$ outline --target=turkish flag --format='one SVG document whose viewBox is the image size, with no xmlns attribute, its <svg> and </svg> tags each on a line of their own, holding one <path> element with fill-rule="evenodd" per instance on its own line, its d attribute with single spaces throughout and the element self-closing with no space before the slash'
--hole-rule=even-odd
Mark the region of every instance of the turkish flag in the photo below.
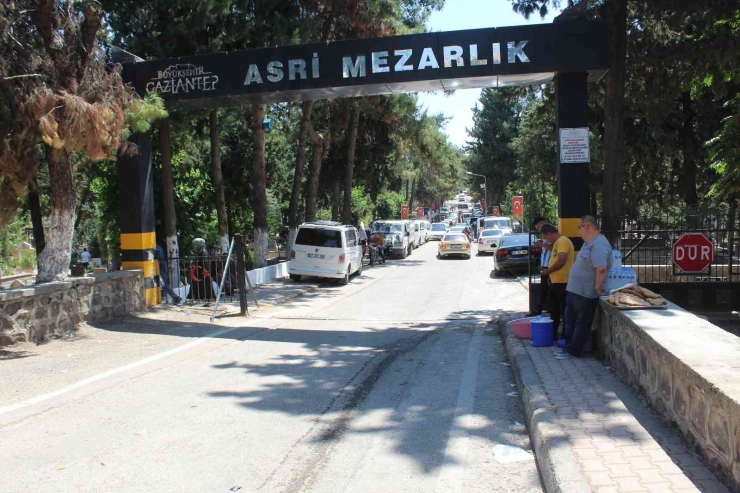
<svg viewBox="0 0 740 493">
<path fill-rule="evenodd" d="M 515 217 L 522 217 L 523 213 L 523 196 L 514 196 L 512 203 L 512 215 Z"/>
</svg>

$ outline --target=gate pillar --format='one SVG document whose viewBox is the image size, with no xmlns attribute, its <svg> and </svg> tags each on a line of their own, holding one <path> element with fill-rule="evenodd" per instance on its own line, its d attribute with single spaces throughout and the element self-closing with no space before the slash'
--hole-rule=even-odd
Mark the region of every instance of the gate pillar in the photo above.
<svg viewBox="0 0 740 493">
<path fill-rule="evenodd" d="M 142 269 L 144 277 L 146 302 L 147 307 L 161 303 L 161 292 L 155 280 L 159 274 L 158 263 L 156 257 L 156 247 L 153 182 L 151 155 L 152 148 L 150 135 L 138 133 L 131 136 L 128 141 L 138 146 L 138 154 L 131 156 L 119 155 L 117 160 L 119 207 L 119 221 L 121 233 L 121 256 L 123 269 Z"/>
<path fill-rule="evenodd" d="M 570 72 L 555 74 L 556 120 L 558 147 L 558 164 L 557 169 L 559 232 L 571 239 L 576 250 L 580 250 L 583 243 L 577 228 L 581 217 L 590 213 L 589 163 L 560 163 L 560 128 L 588 128 L 588 97 L 587 72 Z"/>
</svg>

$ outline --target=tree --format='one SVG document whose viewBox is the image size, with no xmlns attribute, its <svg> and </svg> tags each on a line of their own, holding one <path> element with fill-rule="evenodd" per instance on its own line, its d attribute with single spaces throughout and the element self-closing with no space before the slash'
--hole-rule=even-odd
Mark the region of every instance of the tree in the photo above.
<svg viewBox="0 0 740 493">
<path fill-rule="evenodd" d="M 313 101 L 306 101 L 302 103 L 302 115 L 299 132 L 299 140 L 293 182 L 288 219 L 289 234 L 288 235 L 286 257 L 290 259 L 290 252 L 294 243 L 298 227 L 298 209 L 300 197 L 300 193 L 303 177 L 303 173 L 306 155 L 306 146 L 308 138 L 308 131 L 311 120 L 311 113 L 313 106 Z"/>
<path fill-rule="evenodd" d="M 215 192 L 218 224 L 219 245 L 222 253 L 229 251 L 229 233 L 223 182 L 221 166 L 219 137 L 218 110 L 212 110 L 209 115 L 210 142 L 211 148 L 212 180 Z"/>
<path fill-rule="evenodd" d="M 147 128 L 150 121 L 165 114 L 160 101 L 143 101 L 121 81 L 120 70 L 108 70 L 105 59 L 97 44 L 96 37 L 103 24 L 103 13 L 97 2 L 58 2 L 54 0 L 46 0 L 18 7 L 26 14 L 3 18 L 7 28 L 24 39 L 36 39 L 18 52 L 3 66 L 3 81 L 28 78 L 34 80 L 34 84 L 13 85 L 14 95 L 7 98 L 12 89 L 5 85 L 3 107 L 20 110 L 17 119 L 23 123 L 9 133 L 18 133 L 3 150 L 2 170 L 22 163 L 13 160 L 29 152 L 12 144 L 29 145 L 39 138 L 50 148 L 48 168 L 51 188 L 50 227 L 45 233 L 45 249 L 38 255 L 38 283 L 64 279 L 68 271 L 76 206 L 75 159 L 80 158 L 95 161 L 114 159 L 119 147 L 125 143 L 127 127 L 136 132 Z M 29 67 L 23 57 L 32 59 L 31 64 L 37 67 L 37 73 L 22 73 Z M 34 172 L 38 159 L 24 164 Z M 135 146 L 124 146 L 123 152 L 136 152 Z M 17 189 L 13 192 L 17 198 L 20 194 Z"/>
<path fill-rule="evenodd" d="M 352 194 L 353 176 L 355 156 L 356 143 L 359 124 L 360 110 L 359 106 L 355 104 L 351 109 L 351 116 L 349 120 L 349 128 L 347 134 L 346 151 L 347 149 L 346 160 L 346 165 L 344 187 L 344 197 L 342 219 L 343 224 L 351 224 L 352 220 Z"/>
<path fill-rule="evenodd" d="M 265 104 L 253 104 L 252 118 L 254 141 L 254 146 L 252 162 L 252 206 L 254 213 L 254 268 L 260 268 L 266 266 L 268 247 L 268 225 L 267 194 L 265 164 L 265 131 L 263 127 Z"/>
</svg>

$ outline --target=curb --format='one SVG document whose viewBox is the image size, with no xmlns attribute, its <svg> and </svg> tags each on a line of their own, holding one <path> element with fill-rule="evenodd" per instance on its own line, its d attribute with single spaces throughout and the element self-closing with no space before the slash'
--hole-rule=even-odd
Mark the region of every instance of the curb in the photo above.
<svg viewBox="0 0 740 493">
<path fill-rule="evenodd" d="M 515 337 L 505 320 L 498 319 L 499 333 L 506 350 L 515 379 L 520 398 L 524 407 L 528 428 L 535 452 L 539 470 L 547 493 L 591 493 L 592 491 L 582 474 L 567 437 L 562 428 L 557 424 L 556 417 L 533 363 L 523 346 L 524 342 Z"/>
</svg>

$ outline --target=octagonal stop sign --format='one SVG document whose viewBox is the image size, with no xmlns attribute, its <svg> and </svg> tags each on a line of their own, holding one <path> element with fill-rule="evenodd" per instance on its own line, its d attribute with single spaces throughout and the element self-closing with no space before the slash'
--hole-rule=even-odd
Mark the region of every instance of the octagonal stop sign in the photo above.
<svg viewBox="0 0 740 493">
<path fill-rule="evenodd" d="M 673 244 L 672 251 L 672 258 L 675 265 L 684 273 L 700 273 L 706 270 L 714 260 L 714 245 L 703 233 L 685 233 Z"/>
</svg>

